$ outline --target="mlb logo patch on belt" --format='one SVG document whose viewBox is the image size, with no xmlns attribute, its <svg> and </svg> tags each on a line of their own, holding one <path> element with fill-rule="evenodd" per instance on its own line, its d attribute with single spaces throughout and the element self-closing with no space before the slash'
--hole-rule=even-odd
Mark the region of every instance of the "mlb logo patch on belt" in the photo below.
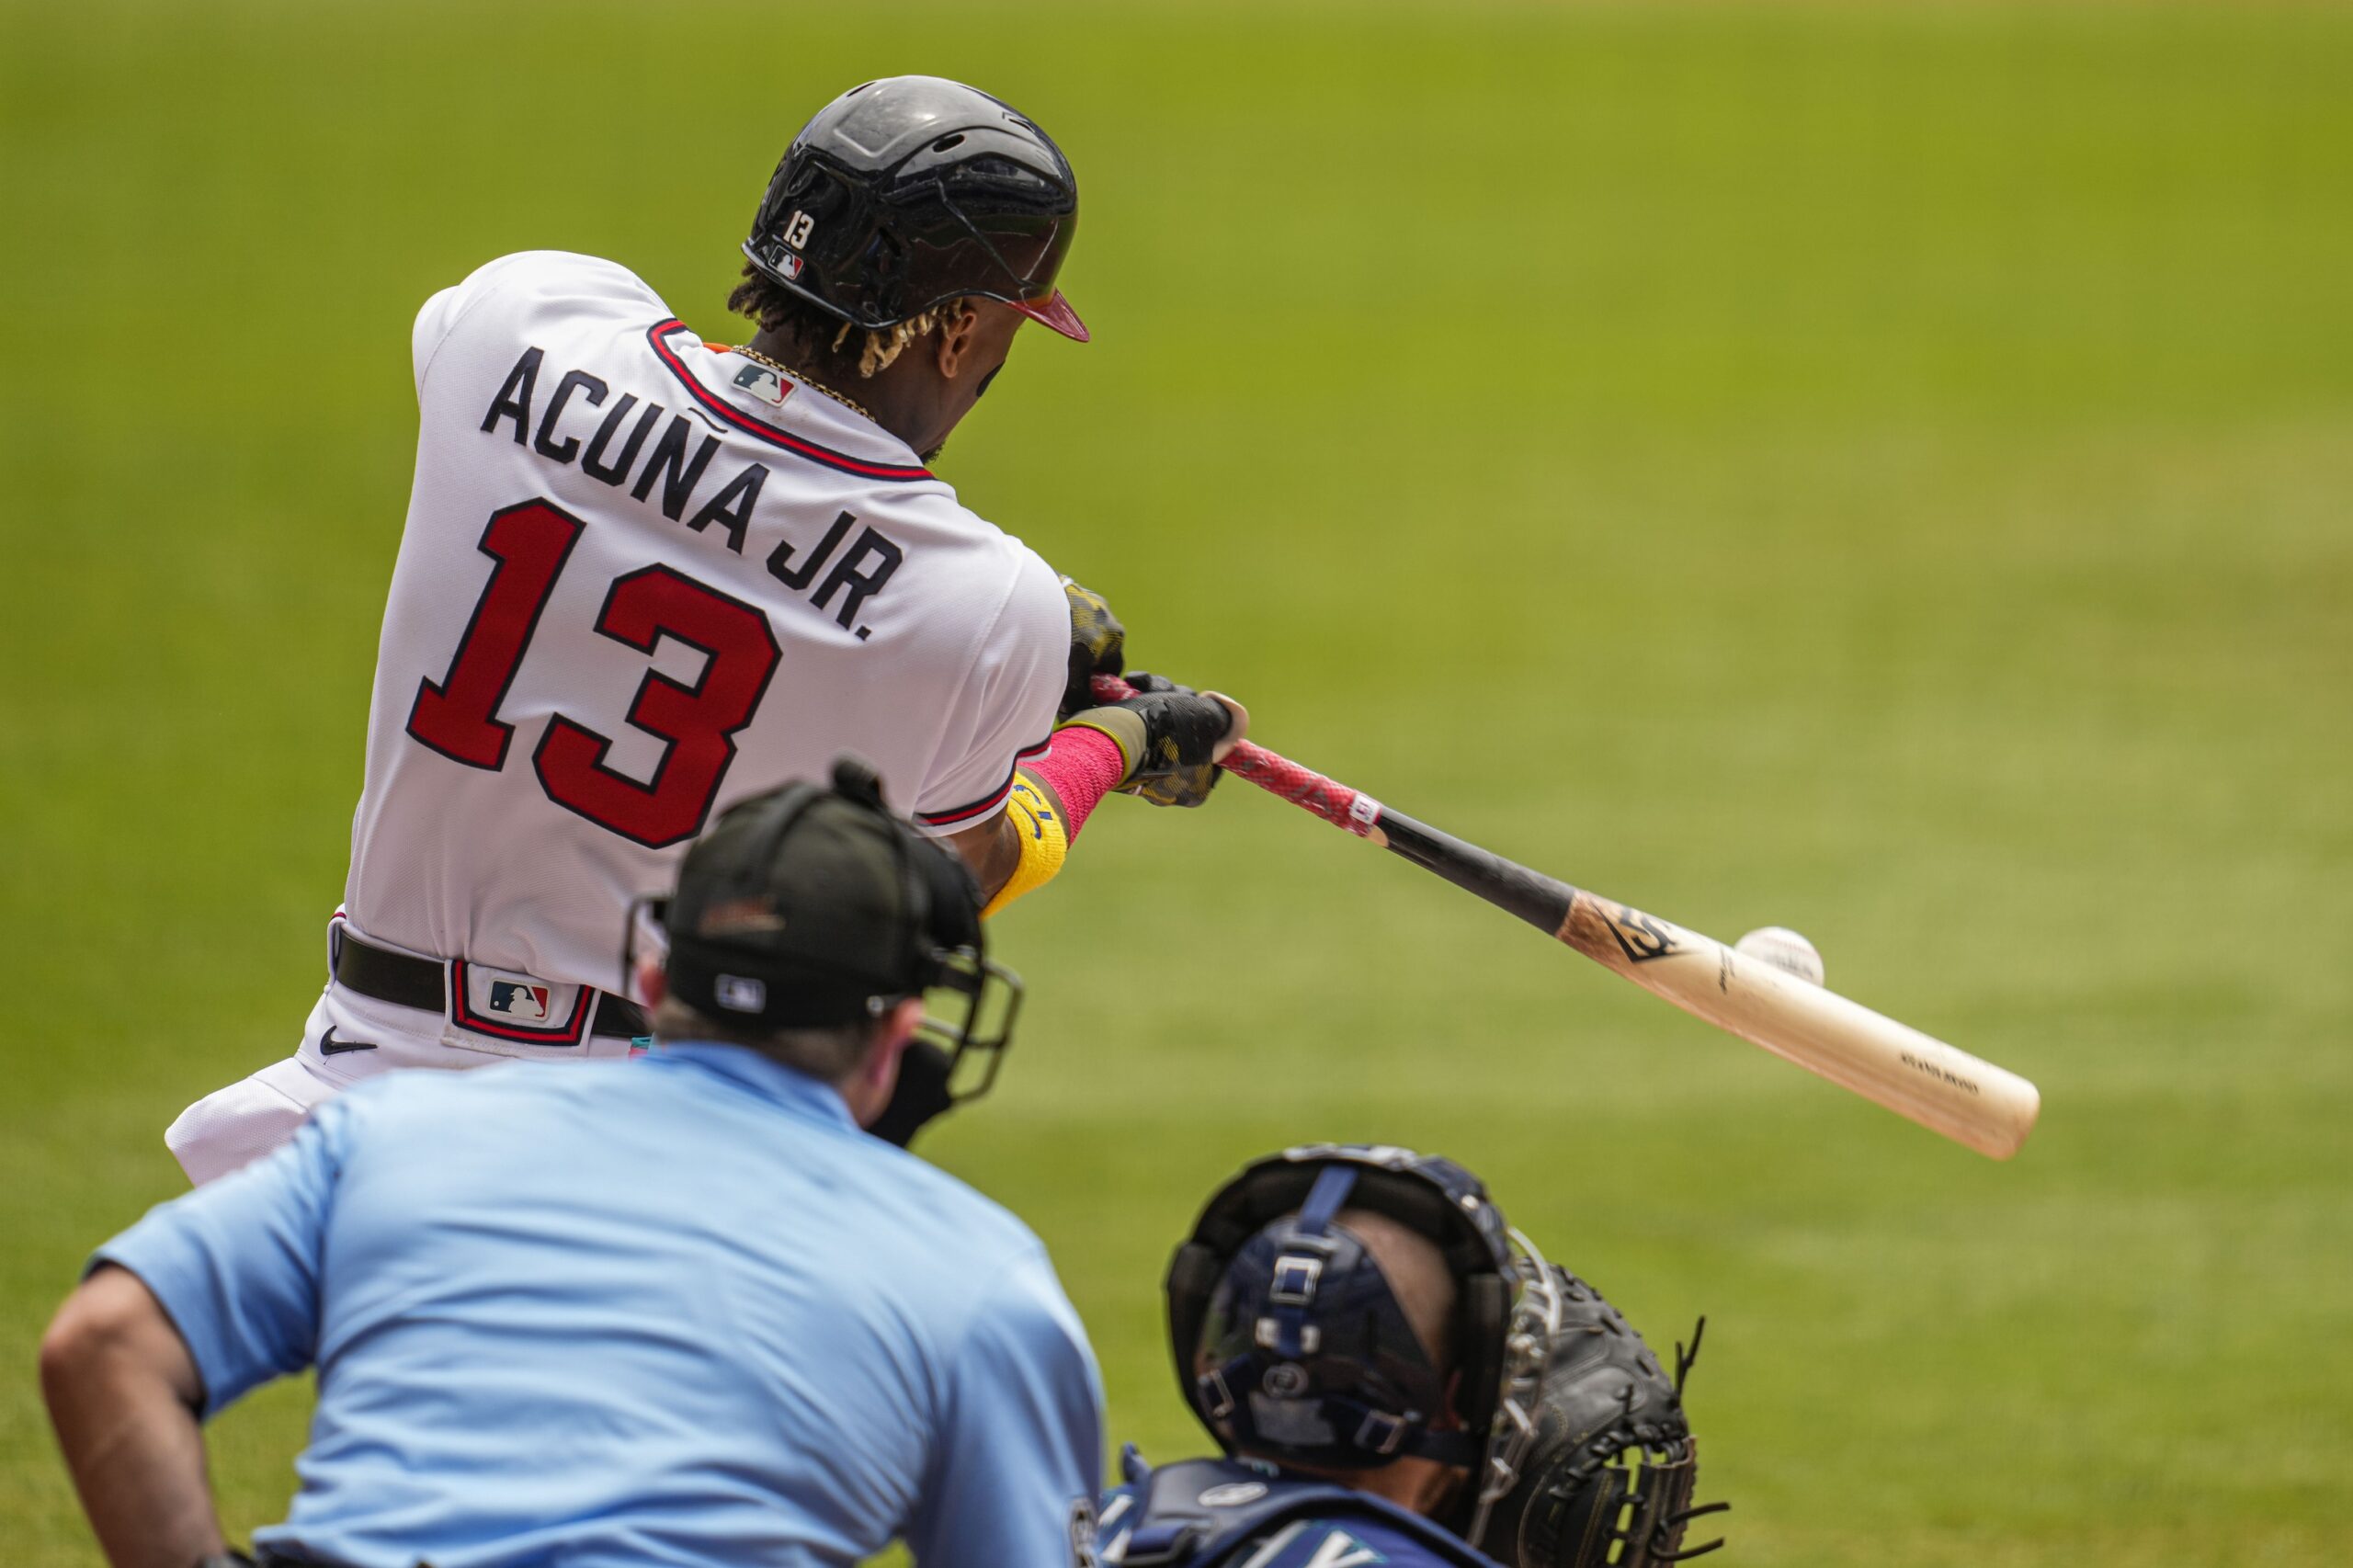
<svg viewBox="0 0 2353 1568">
<path fill-rule="evenodd" d="M 551 988 L 545 985 L 494 979 L 489 986 L 490 997 L 488 1010 L 492 1013 L 524 1021 L 543 1022 L 548 1018 Z"/>
<path fill-rule="evenodd" d="M 576 1046 L 581 1041 L 588 1010 L 586 987 L 544 982 L 530 976 L 490 970 L 460 960 L 451 960 L 450 993 L 453 1022 L 462 1028 L 499 1039 L 552 1047 Z"/>
</svg>

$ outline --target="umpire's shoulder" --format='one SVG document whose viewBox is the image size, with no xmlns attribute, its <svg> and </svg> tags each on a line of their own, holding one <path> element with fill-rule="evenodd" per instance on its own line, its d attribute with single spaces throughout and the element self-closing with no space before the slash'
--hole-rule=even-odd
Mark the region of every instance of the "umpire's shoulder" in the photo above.
<svg viewBox="0 0 2353 1568">
<path fill-rule="evenodd" d="M 863 1139 L 859 1153 L 889 1174 L 886 1181 L 876 1184 L 874 1194 L 894 1211 L 889 1216 L 902 1235 L 924 1238 L 929 1256 L 983 1267 L 1029 1256 L 1044 1257 L 1044 1245 L 1030 1229 L 1011 1211 L 956 1176 L 910 1153 L 877 1140 Z"/>
<path fill-rule="evenodd" d="M 392 1071 L 363 1078 L 323 1103 L 313 1113 L 313 1119 L 343 1131 L 365 1131 L 390 1124 L 433 1123 L 455 1116 L 461 1119 L 490 1112 L 490 1100 L 502 1084 L 529 1082 L 514 1069 L 529 1065 L 510 1061 L 462 1072 Z"/>
</svg>

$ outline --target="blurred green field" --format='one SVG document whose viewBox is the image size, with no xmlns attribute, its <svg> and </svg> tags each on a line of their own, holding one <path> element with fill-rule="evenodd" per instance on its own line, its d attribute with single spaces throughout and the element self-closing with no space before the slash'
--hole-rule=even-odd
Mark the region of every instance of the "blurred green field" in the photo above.
<svg viewBox="0 0 2353 1568">
<path fill-rule="evenodd" d="M 1097 341 L 1032 340 L 943 463 L 968 500 L 1113 598 L 1143 661 L 1242 694 L 1269 742 L 1501 851 L 1724 937 L 1773 922 L 1810 933 L 1841 989 L 2040 1080 L 2045 1121 L 2018 1162 L 1993 1165 L 1663 1007 L 1448 889 L 1238 786 L 1184 820 L 1114 801 L 1061 884 L 1001 923 L 1032 1010 L 1000 1093 L 927 1151 L 1028 1217 L 1051 1245 L 1103 1358 L 1115 1428 L 1165 1457 L 1197 1445 L 1158 1348 L 1157 1270 L 1199 1198 L 1242 1158 L 1301 1138 L 1381 1139 L 1447 1150 L 1483 1171 L 1521 1224 L 1616 1296 L 1656 1343 L 1711 1318 L 1694 1396 L 1710 1494 L 1735 1499 L 1727 1563 L 2331 1565 L 2353 1561 L 2353 13 L 2313 7 L 1204 5 L 1177 7 L 237 4 L 6 7 L 0 27 L 0 526 L 14 612 L 0 619 L 0 931 L 13 1012 L 0 1065 L 0 1536 L 23 1565 L 94 1562 L 32 1387 L 32 1343 L 88 1247 L 182 1185 L 159 1133 L 184 1103 L 293 1046 L 342 880 L 376 627 L 409 481 L 408 319 L 427 293 L 506 250 L 563 246 L 622 259 L 714 337 L 742 225 L 783 142 L 813 106 L 862 77 L 915 69 L 972 78 L 1036 114 L 1073 153 L 1087 205 L 1067 284 Z M 240 1532 L 283 1508 L 306 1395 L 281 1387 L 215 1426 L 216 1483 Z"/>
</svg>

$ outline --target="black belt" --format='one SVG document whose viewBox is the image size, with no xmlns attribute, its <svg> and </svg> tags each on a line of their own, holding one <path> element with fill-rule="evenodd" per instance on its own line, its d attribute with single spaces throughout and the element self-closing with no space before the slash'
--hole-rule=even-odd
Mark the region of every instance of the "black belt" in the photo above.
<svg viewBox="0 0 2353 1568">
<path fill-rule="evenodd" d="M 358 994 L 386 1003 L 438 1014 L 446 1010 L 446 963 L 379 947 L 358 937 L 339 923 L 334 966 L 334 980 Z M 631 1040 L 651 1034 L 644 1010 L 617 994 L 601 993 L 590 1032 L 594 1037 Z"/>
</svg>

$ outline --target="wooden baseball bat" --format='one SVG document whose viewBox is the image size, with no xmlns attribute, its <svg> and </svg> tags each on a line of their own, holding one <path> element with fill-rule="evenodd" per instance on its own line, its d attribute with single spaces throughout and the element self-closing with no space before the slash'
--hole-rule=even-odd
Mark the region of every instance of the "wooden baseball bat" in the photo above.
<svg viewBox="0 0 2353 1568">
<path fill-rule="evenodd" d="M 1827 990 L 1672 923 L 1571 886 L 1415 821 L 1369 796 L 1245 740 L 1219 766 L 1360 837 L 1372 842 L 1538 927 L 1591 960 L 1675 1006 L 1981 1153 L 2006 1160 L 2020 1148 L 2040 1113 L 2040 1092 L 2029 1081 Z M 1118 677 L 1097 676 L 1093 689 L 1108 701 L 1133 694 Z"/>
</svg>

